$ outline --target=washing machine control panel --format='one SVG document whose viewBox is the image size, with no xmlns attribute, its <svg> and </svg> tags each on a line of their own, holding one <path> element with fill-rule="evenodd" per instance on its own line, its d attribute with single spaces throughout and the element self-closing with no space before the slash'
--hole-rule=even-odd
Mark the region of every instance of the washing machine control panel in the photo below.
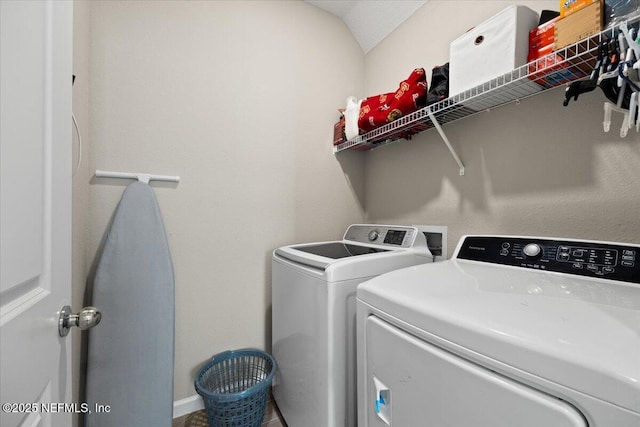
<svg viewBox="0 0 640 427">
<path fill-rule="evenodd" d="M 370 225 L 352 225 L 347 230 L 343 239 L 360 243 L 381 245 L 386 246 L 400 248 L 408 248 L 413 247 L 419 231 L 414 227 L 396 226 Z"/>
<path fill-rule="evenodd" d="M 515 237 L 467 236 L 459 249 L 456 258 L 507 265 L 549 271 L 617 280 L 640 284 L 640 246 L 583 241 L 565 241 L 550 239 Z"/>
</svg>

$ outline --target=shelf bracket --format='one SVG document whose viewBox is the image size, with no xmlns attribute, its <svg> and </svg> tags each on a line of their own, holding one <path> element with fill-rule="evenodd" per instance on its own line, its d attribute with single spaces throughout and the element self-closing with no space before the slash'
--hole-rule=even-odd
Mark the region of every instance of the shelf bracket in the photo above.
<svg viewBox="0 0 640 427">
<path fill-rule="evenodd" d="M 432 112 L 430 107 L 427 112 L 428 116 L 434 125 L 444 142 L 457 163 L 459 167 L 459 176 L 465 176 L 465 167 L 454 149 L 436 118 Z"/>
</svg>

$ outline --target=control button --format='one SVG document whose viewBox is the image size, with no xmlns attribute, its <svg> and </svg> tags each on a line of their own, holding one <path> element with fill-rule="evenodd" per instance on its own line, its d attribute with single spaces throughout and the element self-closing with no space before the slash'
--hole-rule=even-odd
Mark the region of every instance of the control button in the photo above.
<svg viewBox="0 0 640 427">
<path fill-rule="evenodd" d="M 560 261 L 568 261 L 570 257 L 569 253 L 560 253 L 559 256 L 558 255 Z"/>
<path fill-rule="evenodd" d="M 379 231 L 377 230 L 371 230 L 368 235 L 369 240 L 371 241 L 375 241 L 379 236 Z"/>
<path fill-rule="evenodd" d="M 574 262 L 572 265 L 573 268 L 576 269 L 583 269 L 583 264 L 578 262 Z"/>
<path fill-rule="evenodd" d="M 582 249 L 577 249 L 573 251 L 573 256 L 576 257 L 580 258 L 584 256 L 584 250 Z"/>
<path fill-rule="evenodd" d="M 622 258 L 622 260 L 629 261 L 635 261 L 635 256 L 631 255 L 623 255 Z"/>
<path fill-rule="evenodd" d="M 587 266 L 587 270 L 595 272 L 599 271 L 598 270 L 598 266 L 597 266 L 593 264 L 588 264 Z"/>
<path fill-rule="evenodd" d="M 560 246 L 558 250 L 562 253 L 568 253 L 570 252 L 570 248 L 565 246 Z"/>
<path fill-rule="evenodd" d="M 635 251 L 631 250 L 623 250 L 623 255 L 628 255 L 635 256 Z"/>
<path fill-rule="evenodd" d="M 510 243 L 506 242 L 502 243 L 501 247 L 504 249 L 509 249 L 510 247 Z"/>
<path fill-rule="evenodd" d="M 541 254 L 542 250 L 540 246 L 539 245 L 534 243 L 529 243 L 531 244 L 527 244 L 523 249 L 523 252 L 526 256 L 531 257 L 535 257 Z"/>
<path fill-rule="evenodd" d="M 505 256 L 507 256 L 509 254 L 509 250 L 507 249 L 503 249 L 500 251 L 500 255 Z"/>
<path fill-rule="evenodd" d="M 616 270 L 612 267 L 606 267 L 606 266 L 602 268 L 602 272 L 606 274 L 614 273 L 615 271 Z"/>
<path fill-rule="evenodd" d="M 635 263 L 632 261 L 621 261 L 621 265 L 625 267 L 634 267 Z"/>
</svg>

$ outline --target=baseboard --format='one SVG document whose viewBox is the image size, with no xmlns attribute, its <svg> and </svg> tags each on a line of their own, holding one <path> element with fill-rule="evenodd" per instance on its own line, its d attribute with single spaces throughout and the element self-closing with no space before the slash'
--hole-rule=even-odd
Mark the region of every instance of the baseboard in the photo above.
<svg viewBox="0 0 640 427">
<path fill-rule="evenodd" d="M 204 409 L 204 403 L 201 397 L 197 394 L 174 402 L 173 407 L 173 419 Z"/>
</svg>

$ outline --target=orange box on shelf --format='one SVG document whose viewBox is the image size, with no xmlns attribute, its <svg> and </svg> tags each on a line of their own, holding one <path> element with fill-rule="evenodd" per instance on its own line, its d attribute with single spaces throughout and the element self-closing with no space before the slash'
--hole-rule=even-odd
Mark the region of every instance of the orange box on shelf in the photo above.
<svg viewBox="0 0 640 427">
<path fill-rule="evenodd" d="M 332 144 L 337 145 L 341 144 L 345 142 L 345 120 L 342 116 L 339 122 L 335 123 L 334 128 L 334 140 Z"/>
<path fill-rule="evenodd" d="M 572 81 L 579 78 L 585 77 L 588 74 L 579 68 L 574 66 L 559 55 L 555 54 L 550 54 L 536 59 L 529 63 L 529 79 L 547 89 Z"/>
<path fill-rule="evenodd" d="M 596 34 L 602 30 L 603 14 L 603 8 L 601 2 L 597 1 L 592 3 L 572 14 L 557 21 L 555 25 L 555 50 L 559 50 L 567 46 L 575 43 L 592 35 Z"/>
<path fill-rule="evenodd" d="M 532 30 L 529 37 L 530 42 L 528 59 L 529 63 L 528 69 L 529 75 L 529 79 L 547 89 L 584 77 L 587 74 L 582 70 L 573 66 L 561 56 L 553 53 L 555 42 L 555 30 L 556 24 L 560 21 L 560 17 L 558 17 Z"/>
<path fill-rule="evenodd" d="M 529 43 L 528 62 L 548 54 L 553 50 L 553 46 L 555 42 L 555 24 L 561 18 L 557 17 L 533 29 L 529 33 Z"/>
<path fill-rule="evenodd" d="M 560 0 L 560 17 L 565 17 L 570 15 L 590 5 L 590 4 L 598 2 L 602 4 L 605 0 Z"/>
</svg>

